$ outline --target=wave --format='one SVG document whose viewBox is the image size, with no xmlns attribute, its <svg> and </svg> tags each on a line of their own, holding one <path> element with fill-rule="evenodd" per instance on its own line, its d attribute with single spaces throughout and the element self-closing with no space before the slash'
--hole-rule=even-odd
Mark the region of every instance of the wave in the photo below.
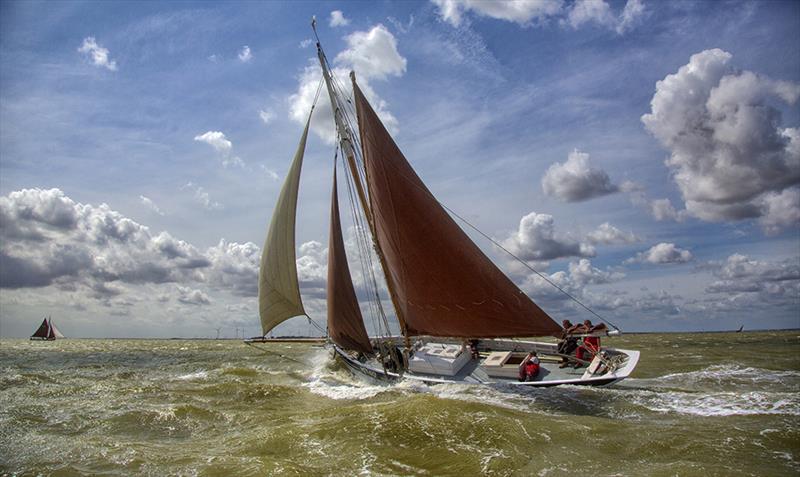
<svg viewBox="0 0 800 477">
<path fill-rule="evenodd" d="M 651 411 L 662 413 L 677 413 L 686 415 L 705 416 L 764 415 L 779 415 L 800 416 L 800 398 L 796 393 L 788 392 L 770 392 L 754 391 L 738 393 L 734 392 L 704 393 L 639 391 L 633 391 L 629 399 L 633 402 Z"/>
</svg>

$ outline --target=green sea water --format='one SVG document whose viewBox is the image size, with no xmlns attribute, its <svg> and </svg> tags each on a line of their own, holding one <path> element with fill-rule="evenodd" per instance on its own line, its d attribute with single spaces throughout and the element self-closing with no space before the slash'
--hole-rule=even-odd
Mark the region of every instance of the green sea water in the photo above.
<svg viewBox="0 0 800 477">
<path fill-rule="evenodd" d="M 306 344 L 274 344 L 253 348 L 236 341 L 132 340 L 62 340 L 54 342 L 0 340 L 0 475 L 193 475 L 212 476 L 315 475 L 533 476 L 590 475 L 673 476 L 800 475 L 800 331 L 774 332 L 628 335 L 604 341 L 604 345 L 642 350 L 642 358 L 632 378 L 609 388 L 565 387 L 525 390 L 464 385 L 373 385 L 354 378 L 324 348 Z"/>
</svg>

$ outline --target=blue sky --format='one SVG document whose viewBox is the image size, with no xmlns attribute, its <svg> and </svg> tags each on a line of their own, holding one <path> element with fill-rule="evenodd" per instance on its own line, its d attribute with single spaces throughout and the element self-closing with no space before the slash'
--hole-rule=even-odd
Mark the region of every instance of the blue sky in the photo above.
<svg viewBox="0 0 800 477">
<path fill-rule="evenodd" d="M 0 337 L 28 336 L 42 315 L 50 315 L 69 336 L 191 337 L 258 333 L 256 283 L 258 259 L 270 213 L 297 144 L 319 74 L 309 23 L 315 14 L 324 48 L 344 80 L 351 67 L 421 178 L 441 201 L 626 331 L 800 327 L 800 5 L 796 2 L 685 2 L 562 0 L 517 3 L 438 0 L 429 2 L 2 2 L 0 15 Z M 301 185 L 297 234 L 300 277 L 310 317 L 323 322 L 328 202 L 333 154 L 330 113 L 321 102 L 314 118 Z M 587 318 L 557 292 L 487 242 L 475 241 L 553 317 Z M 279 327 L 278 333 L 309 333 L 312 328 L 300 318 Z"/>
</svg>

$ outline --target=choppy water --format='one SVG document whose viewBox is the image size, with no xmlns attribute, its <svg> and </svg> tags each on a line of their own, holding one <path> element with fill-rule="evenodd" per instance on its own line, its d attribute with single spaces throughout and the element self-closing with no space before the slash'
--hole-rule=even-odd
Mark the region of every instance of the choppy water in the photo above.
<svg viewBox="0 0 800 477">
<path fill-rule="evenodd" d="M 354 379 L 325 349 L 308 345 L 272 345 L 255 349 L 234 341 L 124 340 L 66 340 L 46 343 L 17 340 L 0 340 L 0 474 L 207 475 L 657 475 L 799 475 L 800 463 L 800 331 L 760 333 L 629 335 L 604 344 L 643 350 L 635 376 L 611 388 L 566 387 L 517 391 L 465 385 L 370 385 Z"/>
</svg>

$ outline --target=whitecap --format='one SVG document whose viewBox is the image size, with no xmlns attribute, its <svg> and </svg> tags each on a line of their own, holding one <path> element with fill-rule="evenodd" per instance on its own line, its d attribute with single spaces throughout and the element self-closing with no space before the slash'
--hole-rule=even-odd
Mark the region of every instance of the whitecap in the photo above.
<svg viewBox="0 0 800 477">
<path fill-rule="evenodd" d="M 652 411 L 664 413 L 672 412 L 686 415 L 707 416 L 760 415 L 787 415 L 796 416 L 800 415 L 800 399 L 795 393 L 785 392 L 764 392 L 756 391 L 739 393 L 733 392 L 702 393 L 639 391 L 631 395 L 631 401 Z"/>
<path fill-rule="evenodd" d="M 200 380 L 208 378 L 208 372 L 205 370 L 199 370 L 199 371 L 175 377 L 176 380 L 182 380 L 186 381 L 193 380 Z"/>
</svg>

